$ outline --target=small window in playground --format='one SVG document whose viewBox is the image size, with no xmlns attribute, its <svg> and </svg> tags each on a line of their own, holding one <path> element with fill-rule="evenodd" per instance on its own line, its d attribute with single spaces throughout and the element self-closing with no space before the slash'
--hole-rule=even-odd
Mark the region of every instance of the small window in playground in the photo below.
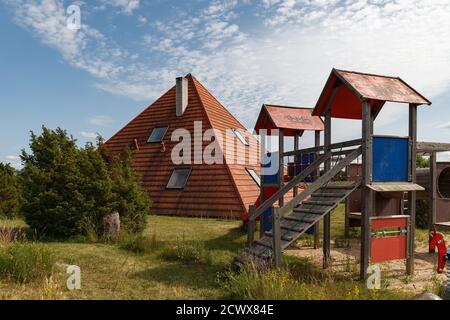
<svg viewBox="0 0 450 320">
<path fill-rule="evenodd" d="M 260 188 L 261 185 L 261 181 L 260 177 L 253 168 L 246 168 L 247 171 L 251 177 Z"/>
<path fill-rule="evenodd" d="M 174 169 L 166 187 L 168 189 L 183 189 L 185 186 L 191 172 L 191 168 L 176 168 L 178 169 Z"/>
<path fill-rule="evenodd" d="M 248 141 L 247 141 L 242 133 L 237 129 L 232 129 L 233 132 L 241 143 L 247 146 L 249 145 Z"/>
<path fill-rule="evenodd" d="M 158 127 L 153 129 L 147 142 L 148 143 L 158 143 L 162 141 L 169 127 L 167 126 L 163 127 Z"/>
</svg>

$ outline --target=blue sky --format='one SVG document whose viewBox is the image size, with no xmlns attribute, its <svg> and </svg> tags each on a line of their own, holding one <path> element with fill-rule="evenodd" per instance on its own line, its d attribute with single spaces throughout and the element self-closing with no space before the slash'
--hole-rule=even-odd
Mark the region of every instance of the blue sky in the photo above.
<svg viewBox="0 0 450 320">
<path fill-rule="evenodd" d="M 313 107 L 332 67 L 400 76 L 432 101 L 434 106 L 420 108 L 418 139 L 450 142 L 450 0 L 247 0 L 186 1 L 102 0 L 80 1 L 46 0 L 0 0 L 0 94 L 1 125 L 0 160 L 18 166 L 18 153 L 28 144 L 29 130 L 38 131 L 42 125 L 65 128 L 78 139 L 80 144 L 91 141 L 97 132 L 108 138 L 173 85 L 176 76 L 192 73 L 250 129 L 263 102 Z M 376 123 L 376 133 L 391 134 L 406 134 L 406 108 L 401 105 L 387 104 Z M 359 122 L 334 121 L 334 141 L 357 137 L 359 133 Z M 68 30 L 66 10 L 73 3 L 81 8 L 81 30 Z M 311 142 L 310 136 L 305 136 L 305 146 Z"/>
</svg>

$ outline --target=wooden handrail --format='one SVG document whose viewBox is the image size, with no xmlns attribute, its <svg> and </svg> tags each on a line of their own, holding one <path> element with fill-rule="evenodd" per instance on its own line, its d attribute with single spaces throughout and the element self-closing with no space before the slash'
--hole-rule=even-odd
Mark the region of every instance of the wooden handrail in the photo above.
<svg viewBox="0 0 450 320">
<path fill-rule="evenodd" d="M 281 188 L 274 194 L 257 208 L 253 212 L 249 217 L 249 220 L 254 220 L 260 216 L 264 211 L 271 207 L 283 196 L 302 181 L 313 173 L 319 168 L 321 164 L 331 157 L 331 153 L 328 152 L 319 157 L 319 158 L 310 165 L 302 172 Z"/>
<path fill-rule="evenodd" d="M 325 146 L 321 146 L 317 147 L 314 147 L 303 149 L 291 151 L 284 153 L 283 154 L 284 157 L 287 157 L 302 154 L 311 153 L 315 153 L 320 152 L 325 150 Z M 326 151 L 329 151 L 333 149 L 337 149 L 355 146 L 361 145 L 362 143 L 362 139 L 353 139 L 355 140 L 350 140 L 348 141 L 331 144 L 328 147 Z"/>
<path fill-rule="evenodd" d="M 288 203 L 279 210 L 280 215 L 283 217 L 291 213 L 296 206 L 300 203 L 305 200 L 325 184 L 329 181 L 344 168 L 361 155 L 362 151 L 362 147 L 359 147 L 354 151 L 336 164 L 332 169 L 325 173 L 321 176 L 305 190 L 295 197 Z"/>
</svg>

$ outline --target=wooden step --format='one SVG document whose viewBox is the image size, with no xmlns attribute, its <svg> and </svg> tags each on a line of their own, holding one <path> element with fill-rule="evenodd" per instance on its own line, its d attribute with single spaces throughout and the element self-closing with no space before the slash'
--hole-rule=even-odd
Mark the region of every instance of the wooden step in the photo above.
<svg viewBox="0 0 450 320">
<path fill-rule="evenodd" d="M 310 214 L 321 215 L 325 213 L 331 206 L 327 206 L 327 208 L 319 209 L 310 209 L 302 208 L 302 206 L 296 208 L 295 207 L 293 211 L 297 213 L 303 213 Z"/>
<path fill-rule="evenodd" d="M 335 202 L 333 201 L 322 201 L 310 200 L 306 200 L 308 201 L 304 201 L 302 204 L 306 205 L 321 206 L 331 206 L 335 205 Z"/>
<path fill-rule="evenodd" d="M 318 220 L 320 216 L 315 214 L 312 216 L 303 216 L 297 217 L 299 216 L 292 216 L 283 218 L 289 221 L 294 221 L 302 223 L 311 224 Z"/>
<path fill-rule="evenodd" d="M 313 193 L 311 197 L 318 197 L 335 198 L 340 198 L 345 197 L 345 193 Z"/>
<path fill-rule="evenodd" d="M 268 248 L 272 249 L 272 245 L 270 244 L 268 244 L 260 240 L 255 240 L 254 243 L 262 246 Z"/>
<path fill-rule="evenodd" d="M 329 189 L 333 190 L 346 189 L 352 189 L 355 187 L 355 183 L 353 182 L 349 183 L 345 183 L 341 182 L 339 183 L 330 183 L 325 185 L 320 189 Z"/>
<path fill-rule="evenodd" d="M 293 232 L 300 233 L 304 232 L 306 228 L 296 228 L 288 226 L 282 225 L 281 226 L 281 230 L 285 230 Z"/>
<path fill-rule="evenodd" d="M 293 237 L 284 235 L 282 235 L 281 238 L 281 240 L 289 242 L 293 240 Z M 268 237 L 272 237 L 273 235 L 272 231 L 266 231 L 264 234 Z"/>
</svg>

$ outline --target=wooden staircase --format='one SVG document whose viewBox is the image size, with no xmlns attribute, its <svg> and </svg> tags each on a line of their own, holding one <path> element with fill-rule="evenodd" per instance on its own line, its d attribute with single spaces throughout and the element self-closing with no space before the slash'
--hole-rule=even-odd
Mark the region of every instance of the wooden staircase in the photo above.
<svg viewBox="0 0 450 320">
<path fill-rule="evenodd" d="M 330 182 L 311 195 L 310 198 L 294 208 L 293 213 L 281 219 L 280 223 L 281 235 L 281 246 L 282 250 L 287 248 L 309 229 L 312 227 L 326 215 L 333 211 L 337 207 L 339 203 L 347 197 L 359 186 L 359 182 Z M 273 243 L 273 233 L 271 231 L 266 233 L 262 238 L 254 241 L 249 247 L 243 255 L 235 258 L 234 264 L 241 264 L 246 262 L 250 258 L 255 262 L 269 261 L 273 255 L 272 245 Z"/>
<path fill-rule="evenodd" d="M 274 204 L 278 201 L 288 192 L 321 166 L 321 164 L 331 160 L 332 152 L 326 152 L 301 173 L 284 186 L 276 193 L 257 208 L 251 206 L 249 215 L 248 236 L 248 246 L 245 252 L 234 259 L 232 264 L 234 268 L 238 269 L 244 264 L 251 261 L 256 265 L 268 264 L 273 260 L 277 266 L 281 263 L 281 252 L 287 248 L 309 229 L 324 217 L 329 214 L 360 185 L 360 181 L 354 181 L 332 182 L 333 178 L 361 154 L 362 150 L 361 147 L 352 150 L 342 159 L 299 194 L 286 204 L 279 208 L 274 208 Z M 273 223 L 271 232 L 266 232 L 260 239 L 254 239 L 255 231 L 255 219 L 261 216 L 267 208 L 272 208 Z"/>
</svg>

